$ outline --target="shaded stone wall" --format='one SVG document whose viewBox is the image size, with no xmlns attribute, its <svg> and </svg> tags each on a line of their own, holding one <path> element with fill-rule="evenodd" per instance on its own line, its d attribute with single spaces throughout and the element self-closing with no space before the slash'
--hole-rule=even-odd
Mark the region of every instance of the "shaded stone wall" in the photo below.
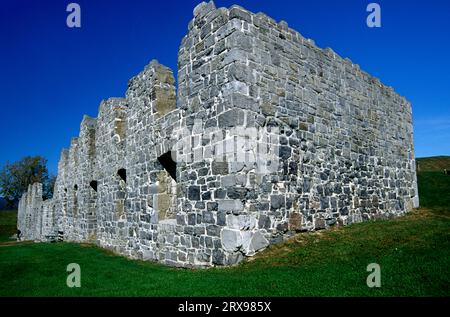
<svg viewBox="0 0 450 317">
<path fill-rule="evenodd" d="M 67 196 L 68 188 L 67 190 L 66 184 L 69 180 L 68 171 L 68 165 L 69 153 L 67 149 L 63 149 L 61 152 L 60 159 L 58 163 L 58 173 L 57 178 L 55 184 L 53 198 L 55 206 L 56 220 L 56 226 L 55 230 L 60 240 L 64 239 L 64 232 L 67 225 L 67 211 L 68 207 Z"/>
<path fill-rule="evenodd" d="M 126 226 L 127 218 L 126 189 L 127 185 L 125 181 L 119 174 L 119 170 L 125 169 L 126 125 L 126 117 L 127 105 L 125 99 L 121 98 L 111 98 L 101 103 L 97 120 L 96 144 L 96 153 L 97 167 L 94 173 L 94 179 L 98 181 L 97 202 L 97 240 L 100 245 L 113 249 L 119 252 L 124 252 L 127 241 L 127 230 Z"/>
<path fill-rule="evenodd" d="M 78 189 L 77 193 L 78 197 L 79 218 L 79 232 L 76 238 L 81 241 L 90 241 L 94 242 L 96 240 L 97 218 L 97 192 L 93 183 L 94 179 L 94 172 L 96 169 L 96 134 L 97 120 L 88 116 L 84 116 L 80 127 L 79 146 L 79 158 L 80 160 L 78 172 L 80 176 L 79 183 L 77 185 Z"/>
<path fill-rule="evenodd" d="M 55 204 L 55 200 L 51 199 L 50 200 L 46 200 L 42 202 L 42 209 L 38 211 L 38 216 L 41 212 L 40 228 L 41 226 L 40 233 L 38 238 L 44 241 L 56 239 L 57 234 L 55 231 L 56 225 L 57 227 L 56 219 Z"/>
<path fill-rule="evenodd" d="M 321 49 L 282 22 L 278 23 L 261 13 L 253 14 L 238 6 L 218 9 L 211 2 L 198 5 L 179 50 L 178 71 L 178 90 L 171 70 L 154 60 L 129 82 L 125 98 L 112 98 L 101 102 L 97 119 L 84 117 L 79 135 L 61 155 L 54 199 L 41 202 L 37 185 L 29 189 L 20 202 L 18 224 L 27 239 L 44 240 L 53 234 L 64 240 L 92 242 L 130 257 L 157 261 L 174 266 L 197 267 L 233 264 L 298 231 L 325 229 L 332 226 L 400 215 L 418 206 L 418 197 L 413 147 L 411 106 L 405 99 L 363 71 L 349 60 L 341 58 L 330 49 Z"/>
<path fill-rule="evenodd" d="M 23 194 L 19 202 L 18 209 L 18 228 L 21 232 L 21 238 L 24 240 L 45 240 L 42 227 L 47 215 L 43 216 L 42 207 L 43 209 L 42 188 L 42 184 L 36 183 L 28 186 L 27 192 Z"/>
<path fill-rule="evenodd" d="M 180 128 L 180 114 L 176 107 L 175 81 L 171 70 L 153 60 L 143 71 L 130 80 L 126 94 L 126 99 L 129 106 L 127 114 L 127 134 L 126 161 L 128 184 L 128 203 L 129 209 L 128 218 L 130 247 L 129 254 L 134 257 L 149 259 L 160 259 L 158 252 L 164 249 L 164 240 L 162 236 L 158 237 L 158 224 L 165 221 L 171 223 L 170 220 L 175 219 L 176 211 L 176 183 L 160 163 L 158 158 L 172 149 L 172 131 Z"/>
</svg>

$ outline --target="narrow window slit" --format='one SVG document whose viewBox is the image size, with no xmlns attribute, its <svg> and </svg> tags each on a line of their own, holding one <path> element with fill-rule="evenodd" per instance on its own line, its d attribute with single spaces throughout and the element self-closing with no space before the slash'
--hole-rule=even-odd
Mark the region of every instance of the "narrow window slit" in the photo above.
<svg viewBox="0 0 450 317">
<path fill-rule="evenodd" d="M 169 151 L 167 152 L 159 157 L 158 156 L 158 160 L 159 162 L 172 178 L 172 179 L 176 181 L 176 163 L 172 158 L 171 151 Z"/>
<path fill-rule="evenodd" d="M 95 180 L 94 180 L 90 182 L 90 186 L 96 193 L 97 191 L 98 182 Z"/>
<path fill-rule="evenodd" d="M 126 169 L 119 169 L 117 173 L 120 178 L 126 183 L 127 179 L 126 178 Z"/>
</svg>

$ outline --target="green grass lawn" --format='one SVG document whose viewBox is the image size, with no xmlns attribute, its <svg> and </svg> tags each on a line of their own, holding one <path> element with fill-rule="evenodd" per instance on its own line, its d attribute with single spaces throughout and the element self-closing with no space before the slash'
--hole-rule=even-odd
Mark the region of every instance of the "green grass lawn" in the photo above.
<svg viewBox="0 0 450 317">
<path fill-rule="evenodd" d="M 406 216 L 392 220 L 367 222 L 353 225 L 344 228 L 297 235 L 289 241 L 269 248 L 252 259 L 236 267 L 201 270 L 175 269 L 153 263 L 129 260 L 93 246 L 64 243 L 44 244 L 23 244 L 11 246 L 0 245 L 0 295 L 19 296 L 261 296 L 449 296 L 450 274 L 450 177 L 441 173 L 423 172 L 418 175 L 422 207 Z M 66 265 L 73 262 L 81 265 L 81 288 L 67 288 L 66 283 Z M 368 288 L 366 284 L 368 263 L 378 263 L 381 267 L 381 288 Z"/>
</svg>

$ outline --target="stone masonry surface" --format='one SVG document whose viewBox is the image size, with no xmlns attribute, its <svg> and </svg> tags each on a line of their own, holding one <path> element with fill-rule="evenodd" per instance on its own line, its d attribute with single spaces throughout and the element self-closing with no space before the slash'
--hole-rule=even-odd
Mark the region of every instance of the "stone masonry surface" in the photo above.
<svg viewBox="0 0 450 317">
<path fill-rule="evenodd" d="M 58 240 L 93 243 L 131 258 L 157 261 L 168 265 L 184 267 L 208 267 L 216 265 L 231 265 L 297 232 L 324 229 L 368 220 L 398 216 L 419 206 L 413 146 L 411 104 L 347 59 L 343 59 L 330 49 L 321 49 L 292 29 L 283 21 L 278 23 L 262 13 L 254 14 L 238 6 L 217 9 L 212 1 L 197 6 L 179 50 L 177 87 L 171 70 L 154 60 L 130 81 L 124 98 L 110 98 L 100 104 L 97 118 L 84 117 L 81 123 L 79 136 L 71 141 L 70 148 L 61 152 L 53 199 L 42 201 L 42 184 L 31 184 L 19 203 L 18 229 L 22 231 L 22 239 L 41 241 Z M 256 154 L 260 148 L 269 148 L 264 157 Z"/>
</svg>

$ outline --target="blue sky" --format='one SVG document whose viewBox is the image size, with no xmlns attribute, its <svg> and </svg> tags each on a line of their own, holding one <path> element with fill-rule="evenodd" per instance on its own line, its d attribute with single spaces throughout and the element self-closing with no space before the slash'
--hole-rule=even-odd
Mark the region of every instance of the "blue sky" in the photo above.
<svg viewBox="0 0 450 317">
<path fill-rule="evenodd" d="M 180 0 L 148 1 L 142 0 L 115 1 L 107 0 L 78 0 L 81 10 L 82 28 L 73 30 L 66 26 L 66 5 L 72 1 L 54 0 L 1 0 L 0 5 L 0 106 L 1 112 L 0 137 L 0 166 L 7 161 L 15 161 L 26 155 L 42 155 L 48 158 L 50 171 L 55 174 L 61 148 L 68 147 L 72 136 L 77 136 L 83 114 L 96 116 L 100 100 L 113 96 L 124 96 L 128 79 L 140 71 L 154 57 L 176 71 L 178 48 L 192 16 L 192 10 L 200 1 Z M 216 0 L 216 6 L 241 5 L 254 12 L 262 11 L 277 20 L 283 20 L 306 37 L 311 38 L 321 47 L 330 47 L 343 57 L 347 57 L 407 98 L 413 105 L 416 157 L 450 154 L 450 2 L 437 0 L 418 1 L 400 0 L 392 1 L 338 0 L 334 1 L 308 0 Z M 375 29 L 366 27 L 366 5 L 375 1 L 381 5 L 382 28 Z"/>
</svg>

